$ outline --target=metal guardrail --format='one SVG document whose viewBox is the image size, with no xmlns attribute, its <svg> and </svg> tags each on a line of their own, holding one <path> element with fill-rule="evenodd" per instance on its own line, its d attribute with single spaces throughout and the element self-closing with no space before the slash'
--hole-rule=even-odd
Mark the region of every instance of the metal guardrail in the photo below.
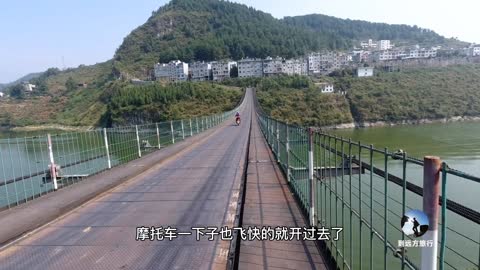
<svg viewBox="0 0 480 270">
<path fill-rule="evenodd" d="M 447 181 L 467 181 L 478 186 L 480 178 L 449 168 L 447 164 L 436 159 L 426 158 L 424 161 L 410 157 L 404 152 L 391 152 L 386 149 L 380 149 L 327 134 L 315 129 L 290 125 L 267 116 L 256 101 L 257 113 L 261 129 L 288 181 L 313 226 L 329 228 L 342 227 L 344 233 L 338 241 L 328 241 L 326 245 L 339 269 L 430 269 L 425 267 L 444 269 L 479 269 L 480 261 L 480 229 L 478 209 L 468 207 L 448 198 Z M 400 228 L 401 220 L 405 212 L 412 209 L 419 209 L 434 217 L 429 227 L 438 227 L 438 241 L 433 241 L 438 250 L 437 255 L 422 254 L 435 248 L 398 247 L 399 239 L 414 243 L 420 239 L 405 235 Z M 438 215 L 424 209 L 424 197 L 430 198 L 430 204 L 436 205 Z M 409 180 L 428 183 L 422 187 Z M 424 172 L 432 169 L 435 173 L 425 174 L 427 181 L 424 180 Z M 436 181 L 436 185 L 429 185 L 429 180 Z"/>
<path fill-rule="evenodd" d="M 57 134 L 48 134 L 32 137 L 0 139 L 0 211 L 37 198 L 58 189 L 75 183 L 87 177 L 126 163 L 150 153 L 181 141 L 216 126 L 231 117 L 244 106 L 243 97 L 238 106 L 231 111 L 202 117 L 132 126 L 100 129 L 82 132 L 69 132 Z"/>
</svg>

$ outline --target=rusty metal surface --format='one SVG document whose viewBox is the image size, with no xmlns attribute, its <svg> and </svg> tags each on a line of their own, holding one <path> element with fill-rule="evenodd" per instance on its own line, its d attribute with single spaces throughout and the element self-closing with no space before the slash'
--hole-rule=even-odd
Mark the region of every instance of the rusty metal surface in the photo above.
<svg viewBox="0 0 480 270">
<path fill-rule="evenodd" d="M 167 163 L 160 168 L 116 188 L 73 211 L 66 216 L 43 227 L 32 235 L 16 242 L 0 253 L 0 269 L 40 269 L 170 269 L 225 269 L 229 243 L 218 239 L 209 242 L 206 238 L 196 242 L 194 235 L 188 236 L 183 235 L 171 241 L 136 241 L 136 227 L 144 226 L 149 227 L 171 226 L 182 232 L 193 232 L 190 227 L 219 227 L 232 224 L 236 210 L 235 205 L 239 195 L 238 189 L 242 175 L 248 138 L 248 127 L 252 105 L 251 95 L 247 95 L 248 101 L 242 116 L 243 120 L 240 127 L 227 123 L 216 132 L 201 145 L 193 147 L 192 150 Z"/>
<path fill-rule="evenodd" d="M 305 222 L 285 179 L 280 170 L 260 131 L 256 119 L 253 119 L 250 143 L 249 162 L 247 173 L 247 184 L 243 218 L 243 227 L 256 227 L 269 226 L 273 228 L 277 226 L 298 227 L 306 226 Z M 321 256 L 313 242 L 305 241 L 241 241 L 239 269 L 327 269 Z"/>
</svg>

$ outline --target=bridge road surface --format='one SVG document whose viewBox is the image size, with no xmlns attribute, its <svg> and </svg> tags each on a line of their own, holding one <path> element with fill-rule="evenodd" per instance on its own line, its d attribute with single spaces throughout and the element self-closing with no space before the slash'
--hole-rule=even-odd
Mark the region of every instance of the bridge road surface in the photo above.
<svg viewBox="0 0 480 270">
<path fill-rule="evenodd" d="M 249 163 L 247 171 L 246 188 L 242 226 L 243 228 L 254 227 L 260 228 L 265 227 L 277 228 L 277 226 L 291 228 L 299 228 L 308 227 L 299 207 L 289 189 L 287 181 L 281 171 L 266 141 L 261 132 L 256 117 L 252 121 L 252 129 L 250 137 Z M 314 242 L 300 240 L 287 241 L 242 241 L 240 246 L 239 265 L 239 270 L 282 269 L 328 269 Z"/>
<path fill-rule="evenodd" d="M 192 227 L 216 227 L 227 226 L 232 227 L 239 193 L 239 189 L 244 168 L 241 164 L 245 161 L 253 103 L 251 91 L 247 91 L 241 126 L 234 126 L 233 119 L 221 127 L 201 144 L 182 154 L 177 158 L 168 162 L 159 169 L 118 187 L 76 209 L 62 218 L 52 222 L 25 238 L 15 242 L 0 253 L 0 270 L 32 269 L 44 270 L 51 269 L 67 270 L 84 269 L 89 270 L 102 269 L 225 269 L 230 241 L 222 241 L 216 236 L 214 241 L 209 241 L 207 235 L 196 241 L 196 234 Z M 171 226 L 179 232 L 191 232 L 192 236 L 180 235 L 171 241 L 165 239 L 161 241 L 136 241 L 136 227 L 164 227 Z"/>
</svg>

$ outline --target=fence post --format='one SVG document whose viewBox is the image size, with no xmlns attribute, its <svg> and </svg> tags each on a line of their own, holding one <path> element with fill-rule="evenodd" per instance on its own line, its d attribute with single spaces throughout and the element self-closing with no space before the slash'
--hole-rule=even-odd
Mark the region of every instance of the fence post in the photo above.
<svg viewBox="0 0 480 270">
<path fill-rule="evenodd" d="M 138 128 L 137 124 L 135 127 L 136 129 L 136 135 L 137 141 L 138 151 L 139 157 L 141 157 L 141 153 L 140 142 Z"/>
<path fill-rule="evenodd" d="M 279 127 L 279 121 L 276 121 L 276 133 L 277 149 L 277 162 L 281 163 L 280 162 L 280 144 Z"/>
<path fill-rule="evenodd" d="M 190 127 L 190 137 L 194 136 L 193 135 L 192 122 L 191 118 L 190 117 L 189 121 Z"/>
<path fill-rule="evenodd" d="M 316 202 L 316 182 L 314 178 L 314 157 L 313 153 L 314 149 L 313 138 L 313 128 L 309 127 L 307 131 L 308 131 L 308 169 L 309 173 L 310 191 L 310 215 L 311 227 L 316 226 L 316 216 L 315 212 Z"/>
<path fill-rule="evenodd" d="M 54 187 L 54 191 L 58 189 L 58 186 L 56 174 L 56 169 L 54 160 L 52 143 L 50 134 L 47 134 L 48 147 L 50 162 L 50 166 L 51 166 L 50 170 L 53 183 Z"/>
<path fill-rule="evenodd" d="M 429 226 L 428 231 L 424 234 L 423 239 L 427 241 L 433 241 L 433 247 L 429 248 L 423 248 L 421 252 L 421 270 L 437 270 L 438 238 L 438 226 L 439 204 L 440 182 L 441 161 L 439 157 L 431 156 L 424 156 L 423 197 L 423 212 L 427 215 L 429 222 Z"/>
<path fill-rule="evenodd" d="M 107 157 L 108 169 L 111 169 L 111 161 L 109 151 L 109 147 L 107 134 L 107 130 L 105 127 L 103 130 L 104 135 L 104 139 L 106 152 Z"/>
<path fill-rule="evenodd" d="M 182 118 L 181 122 L 182 134 L 182 138 L 184 141 L 185 137 L 184 126 L 184 122 Z"/>
<path fill-rule="evenodd" d="M 290 160 L 289 162 L 290 153 L 289 134 L 289 130 L 288 121 L 286 124 L 286 158 L 287 176 L 287 181 L 290 182 Z"/>
<path fill-rule="evenodd" d="M 173 121 L 170 121 L 171 130 L 172 140 L 172 144 L 176 143 L 175 142 L 174 133 L 173 125 Z"/>
<path fill-rule="evenodd" d="M 158 149 L 161 149 L 160 132 L 159 131 L 158 123 L 156 123 L 156 131 L 157 135 Z"/>
</svg>

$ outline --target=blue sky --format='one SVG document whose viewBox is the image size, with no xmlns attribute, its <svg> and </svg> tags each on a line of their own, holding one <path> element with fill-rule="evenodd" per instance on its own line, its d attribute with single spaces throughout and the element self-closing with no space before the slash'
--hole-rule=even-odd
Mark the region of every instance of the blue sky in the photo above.
<svg viewBox="0 0 480 270">
<path fill-rule="evenodd" d="M 75 67 L 81 64 L 93 64 L 110 59 L 125 36 L 138 26 L 145 22 L 152 12 L 165 4 L 168 0 L 67 0 L 24 0 L 20 1 L 3 1 L 0 5 L 0 82 L 10 82 L 30 72 L 42 71 L 50 67 L 62 67 L 62 56 L 66 67 Z M 480 9 L 480 1 L 468 0 L 456 0 L 455 3 L 442 4 L 437 0 L 404 0 L 400 1 L 386 0 L 338 0 L 334 1 L 318 0 L 235 0 L 269 13 L 278 18 L 305 14 L 318 13 L 344 18 L 357 19 L 379 22 L 410 24 L 432 29 L 446 37 L 457 37 L 462 40 L 480 43 L 480 31 L 476 12 Z"/>
</svg>

